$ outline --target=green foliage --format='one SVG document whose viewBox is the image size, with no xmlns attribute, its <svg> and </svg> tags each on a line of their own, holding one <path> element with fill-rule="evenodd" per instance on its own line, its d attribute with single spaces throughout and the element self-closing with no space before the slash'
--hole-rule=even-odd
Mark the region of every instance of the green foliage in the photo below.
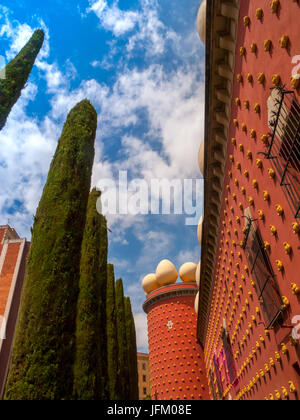
<svg viewBox="0 0 300 420">
<path fill-rule="evenodd" d="M 120 394 L 120 399 L 124 400 L 129 398 L 130 391 L 129 388 L 129 368 L 128 349 L 127 345 L 126 322 L 125 315 L 124 294 L 123 283 L 122 279 L 118 279 L 116 283 L 115 289 L 116 299 L 116 310 L 117 320 L 118 330 L 117 328 L 118 336 L 118 348 L 119 372 Z"/>
<path fill-rule="evenodd" d="M 80 400 L 101 400 L 105 399 L 106 365 L 102 363 L 106 356 L 106 351 L 104 352 L 106 345 L 105 338 L 102 331 L 105 326 L 106 316 L 103 320 L 103 315 L 102 307 L 105 306 L 106 289 L 103 296 L 101 273 L 101 262 L 104 262 L 103 254 L 107 254 L 107 235 L 103 228 L 102 224 L 106 220 L 98 214 L 96 207 L 97 201 L 101 193 L 94 188 L 90 194 L 87 211 L 86 221 L 82 245 L 80 269 L 79 295 L 77 305 L 76 340 L 76 357 L 74 369 L 74 398 Z"/>
<path fill-rule="evenodd" d="M 106 309 L 107 287 L 107 269 L 108 247 L 108 242 L 107 223 L 106 218 L 102 215 L 100 215 L 101 223 L 101 237 L 99 262 L 99 272 L 100 294 L 100 300 L 99 307 L 101 323 L 101 329 L 99 334 L 99 338 L 101 351 L 101 360 L 100 360 L 102 375 L 102 379 L 104 382 L 104 399 L 108 399 L 109 397 L 108 377 L 107 356 L 107 318 Z"/>
<path fill-rule="evenodd" d="M 2 130 L 6 122 L 8 116 L 11 110 L 21 95 L 21 91 L 25 86 L 37 56 L 43 44 L 44 38 L 44 32 L 41 30 L 36 30 L 30 40 L 20 52 L 5 68 L 5 79 L 0 79 L 0 131 Z"/>
<path fill-rule="evenodd" d="M 125 307 L 126 328 L 127 342 L 127 350 L 128 354 L 127 359 L 128 359 L 129 375 L 129 400 L 139 400 L 138 375 L 137 347 L 136 338 L 136 333 L 134 319 L 132 312 L 131 303 L 129 297 L 125 297 L 124 301 Z"/>
<path fill-rule="evenodd" d="M 89 195 L 94 152 L 94 145 L 97 123 L 97 114 L 89 101 L 85 100 L 75 106 L 69 114 L 58 143 L 57 149 L 50 167 L 48 177 L 36 215 L 33 229 L 31 250 L 28 259 L 19 316 L 9 375 L 6 387 L 5 399 L 41 400 L 72 399 L 73 391 L 73 369 L 75 354 L 76 313 L 79 283 L 81 245 L 85 225 L 87 204 Z"/>
<path fill-rule="evenodd" d="M 118 340 L 116 311 L 115 296 L 115 285 L 114 266 L 108 263 L 107 270 L 107 299 L 106 303 L 107 315 L 107 362 L 108 372 L 109 394 L 109 400 L 116 400 L 120 399 L 119 384 L 119 380 L 118 351 Z"/>
</svg>

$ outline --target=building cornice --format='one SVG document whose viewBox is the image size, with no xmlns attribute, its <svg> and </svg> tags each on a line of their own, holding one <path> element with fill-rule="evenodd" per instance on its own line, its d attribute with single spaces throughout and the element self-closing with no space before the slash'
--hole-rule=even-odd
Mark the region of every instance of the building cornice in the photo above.
<svg viewBox="0 0 300 420">
<path fill-rule="evenodd" d="M 200 341 L 204 346 L 208 323 L 210 304 L 213 287 L 213 279 L 217 249 L 220 221 L 227 149 L 230 121 L 236 46 L 238 22 L 239 16 L 240 0 L 212 0 L 207 2 L 206 37 L 206 84 L 205 117 L 205 157 L 204 180 L 204 214 L 201 263 L 201 278 L 199 294 L 199 302 L 197 334 Z"/>
<path fill-rule="evenodd" d="M 181 285 L 179 284 L 176 285 L 177 287 L 174 287 L 175 285 L 167 286 L 161 288 L 157 290 L 151 295 L 148 298 L 143 305 L 143 309 L 147 315 L 149 311 L 150 307 L 159 302 L 163 300 L 168 299 L 175 297 L 188 296 L 196 296 L 198 290 L 195 283 L 186 283 Z"/>
</svg>

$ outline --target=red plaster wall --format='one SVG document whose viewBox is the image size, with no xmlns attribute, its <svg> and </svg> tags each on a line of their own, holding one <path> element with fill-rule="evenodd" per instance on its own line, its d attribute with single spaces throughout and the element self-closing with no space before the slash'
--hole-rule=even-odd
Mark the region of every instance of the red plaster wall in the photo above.
<svg viewBox="0 0 300 420">
<path fill-rule="evenodd" d="M 204 365 L 204 361 L 203 350 L 196 341 L 196 328 L 197 318 L 194 309 L 195 296 L 184 296 L 170 297 L 166 296 L 164 300 L 154 303 L 150 308 L 148 314 L 148 329 L 149 351 L 151 378 L 151 391 L 152 399 L 165 400 L 205 400 L 209 399 L 206 373 Z M 181 284 L 159 289 L 160 292 L 170 289 L 170 291 L 185 285 Z M 167 325 L 169 321 L 173 321 L 173 328 L 169 329 Z"/>
<path fill-rule="evenodd" d="M 4 244 L 2 244 L 6 230 L 6 228 L 2 227 L 0 227 L 0 256 L 2 251 L 3 245 Z"/>
<path fill-rule="evenodd" d="M 241 4 L 232 105 L 231 123 L 228 142 L 228 155 L 223 197 L 222 222 L 219 237 L 219 249 L 215 274 L 215 284 L 205 348 L 206 367 L 210 368 L 215 348 L 219 353 L 222 348 L 221 332 L 224 317 L 232 340 L 238 320 L 242 321 L 233 344 L 233 353 L 237 355 L 236 366 L 239 373 L 239 383 L 235 386 L 229 384 L 223 376 L 224 389 L 236 398 L 249 399 L 272 399 L 278 390 L 283 398 L 283 386 L 288 392 L 288 398 L 292 400 L 300 398 L 300 349 L 291 345 L 288 339 L 292 328 L 280 328 L 270 331 L 270 336 L 266 335 L 258 299 L 250 274 L 245 271 L 245 267 L 248 263 L 243 250 L 238 246 L 244 238 L 242 231 L 244 210 L 249 207 L 254 218 L 258 218 L 258 210 L 264 210 L 265 221 L 258 221 L 263 240 L 271 244 L 269 255 L 282 295 L 288 298 L 290 306 L 286 314 L 285 326 L 291 326 L 293 317 L 300 314 L 299 296 L 292 294 L 291 283 L 295 283 L 300 287 L 300 265 L 299 236 L 293 233 L 292 224 L 295 219 L 277 179 L 273 180 L 267 175 L 271 164 L 257 153 L 266 150 L 261 140 L 261 135 L 269 133 L 268 123 L 267 102 L 272 84 L 272 75 L 279 74 L 284 84 L 291 88 L 290 80 L 293 67 L 292 58 L 300 53 L 299 30 L 300 4 L 292 1 L 281 1 L 281 6 L 278 14 L 272 14 L 269 0 L 242 0 Z M 284 34 L 290 37 L 290 48 L 287 50 L 280 47 L 279 40 Z M 273 41 L 273 49 L 271 53 L 265 52 L 263 43 L 267 38 Z M 263 72 L 267 78 L 264 86 L 258 83 L 257 74 Z M 294 250 L 290 256 L 285 253 L 283 242 L 288 242 Z M 255 17 L 255 10 L 262 7 L 264 14 L 262 22 Z M 275 359 L 275 352 L 279 352 L 281 359 L 273 368 L 269 358 Z M 279 203 L 284 209 L 284 217 L 278 216 L 275 207 Z M 276 260 L 282 261 L 284 268 L 283 274 L 277 270 Z M 245 28 L 243 20 L 245 16 L 249 16 L 251 20 L 250 26 Z M 290 392 L 289 381 L 293 382 L 299 394 Z M 250 51 L 250 46 L 254 42 L 258 47 L 256 55 Z M 266 189 L 270 195 L 270 202 L 264 201 L 263 193 Z M 270 225 L 276 226 L 278 233 L 276 237 L 271 234 Z M 257 102 L 261 107 L 261 114 L 254 113 L 254 106 Z M 263 160 L 263 169 L 259 169 L 256 164 L 257 157 Z M 250 129 L 256 129 L 257 139 L 250 138 Z M 243 45 L 246 49 L 246 56 L 242 58 L 239 51 Z M 243 84 L 237 83 L 237 76 L 240 72 L 243 76 Z M 245 338 L 244 348 L 239 352 L 238 343 Z M 243 100 L 250 100 L 250 110 L 245 109 Z M 289 354 L 283 354 L 281 346 L 283 342 L 286 346 Z M 253 75 L 253 83 L 249 83 L 246 78 L 248 73 Z M 258 190 L 254 189 L 252 183 L 255 178 L 258 182 Z M 247 151 L 252 151 L 253 160 L 247 159 Z M 250 196 L 254 198 L 254 205 L 250 206 L 248 200 Z M 236 105 L 235 98 L 241 98 L 241 107 Z M 241 131 L 242 123 L 246 124 L 247 132 Z M 233 119 L 238 119 L 238 129 L 233 124 Z M 243 175 L 245 170 L 249 171 L 249 179 Z M 244 196 L 240 190 L 243 186 L 247 192 Z M 236 147 L 231 142 L 231 138 L 236 138 Z M 299 102 L 299 91 L 294 91 Z M 243 152 L 238 148 L 241 143 L 244 148 Z M 241 169 L 237 170 L 237 163 L 241 163 Z M 260 349 L 256 349 L 256 343 L 260 344 Z M 237 222 L 236 217 L 240 218 L 241 224 Z M 243 206 L 243 211 L 239 207 L 240 202 Z M 247 367 L 241 371 L 245 362 Z M 230 154 L 233 158 L 233 162 L 229 159 Z"/>
<path fill-rule="evenodd" d="M 16 264 L 20 250 L 21 243 L 12 243 L 7 245 L 8 247 L 3 266 L 2 271 L 0 275 L 0 315 L 4 315 L 5 310 L 7 301 L 15 269 Z"/>
<path fill-rule="evenodd" d="M 2 342 L 0 354 L 0 400 L 3 396 L 4 388 L 11 354 L 11 350 L 16 326 L 20 303 L 23 281 L 25 276 L 26 260 L 30 247 L 30 243 L 26 242 L 20 259 L 20 264 L 16 280 L 14 291 L 10 305 L 10 309 L 6 315 L 6 339 Z M 8 283 L 11 284 L 12 275 L 9 273 L 12 273 L 15 259 L 15 256 L 12 256 L 11 251 L 17 248 L 9 246 L 9 251 L 7 263 L 5 269 L 6 275 L 8 275 L 9 279 Z M 7 290 L 5 290 L 4 296 L 0 294 L 2 304 L 6 304 L 7 298 Z M 3 278 L 0 276 L 0 285 L 2 284 Z"/>
<path fill-rule="evenodd" d="M 1 243 L 4 237 L 4 236 L 6 229 L 4 228 L 0 228 L 0 243 Z"/>
</svg>

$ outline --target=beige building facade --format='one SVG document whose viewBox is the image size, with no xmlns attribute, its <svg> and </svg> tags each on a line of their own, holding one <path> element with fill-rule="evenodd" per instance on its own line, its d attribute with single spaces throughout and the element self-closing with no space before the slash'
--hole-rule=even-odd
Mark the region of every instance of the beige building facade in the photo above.
<svg viewBox="0 0 300 420">
<path fill-rule="evenodd" d="M 143 400 L 144 399 L 151 394 L 150 383 L 150 372 L 149 355 L 144 353 L 137 353 L 138 367 L 138 374 L 139 382 L 138 380 L 139 390 L 139 400 Z"/>
</svg>

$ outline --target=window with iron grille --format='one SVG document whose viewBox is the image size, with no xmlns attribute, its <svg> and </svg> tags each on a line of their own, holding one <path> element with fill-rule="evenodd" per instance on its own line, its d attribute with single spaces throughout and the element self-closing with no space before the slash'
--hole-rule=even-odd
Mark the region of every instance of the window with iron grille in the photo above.
<svg viewBox="0 0 300 420">
<path fill-rule="evenodd" d="M 213 400 L 217 400 L 217 399 L 214 387 L 214 378 L 212 369 L 209 370 L 210 386 Z"/>
<path fill-rule="evenodd" d="M 224 330 L 223 328 L 222 338 L 225 354 L 229 377 L 231 384 L 232 382 L 233 384 L 237 377 L 237 375 L 234 358 L 232 348 L 229 337 L 228 333 L 225 328 Z"/>
<path fill-rule="evenodd" d="M 220 375 L 219 366 L 220 368 L 219 364 L 216 353 L 213 357 L 213 361 L 215 372 L 216 379 L 218 390 L 219 398 L 222 399 L 223 395 L 223 390 L 222 383 Z"/>
<path fill-rule="evenodd" d="M 256 288 L 261 306 L 266 328 L 271 328 L 278 319 L 282 312 L 283 303 L 279 288 L 268 256 L 265 250 L 264 244 L 259 229 L 254 226 L 252 219 L 249 219 L 248 223 L 243 247 L 245 251 L 251 271 L 252 277 L 256 284 Z"/>
<path fill-rule="evenodd" d="M 288 91 L 283 88 L 277 88 L 274 92 L 274 100 L 272 116 L 269 124 L 273 131 L 270 137 L 270 142 L 268 146 L 268 150 L 266 157 L 271 160 L 273 167 L 280 181 L 280 184 L 284 191 L 287 199 L 296 218 L 300 218 L 300 106 L 296 99 L 293 91 Z"/>
</svg>

